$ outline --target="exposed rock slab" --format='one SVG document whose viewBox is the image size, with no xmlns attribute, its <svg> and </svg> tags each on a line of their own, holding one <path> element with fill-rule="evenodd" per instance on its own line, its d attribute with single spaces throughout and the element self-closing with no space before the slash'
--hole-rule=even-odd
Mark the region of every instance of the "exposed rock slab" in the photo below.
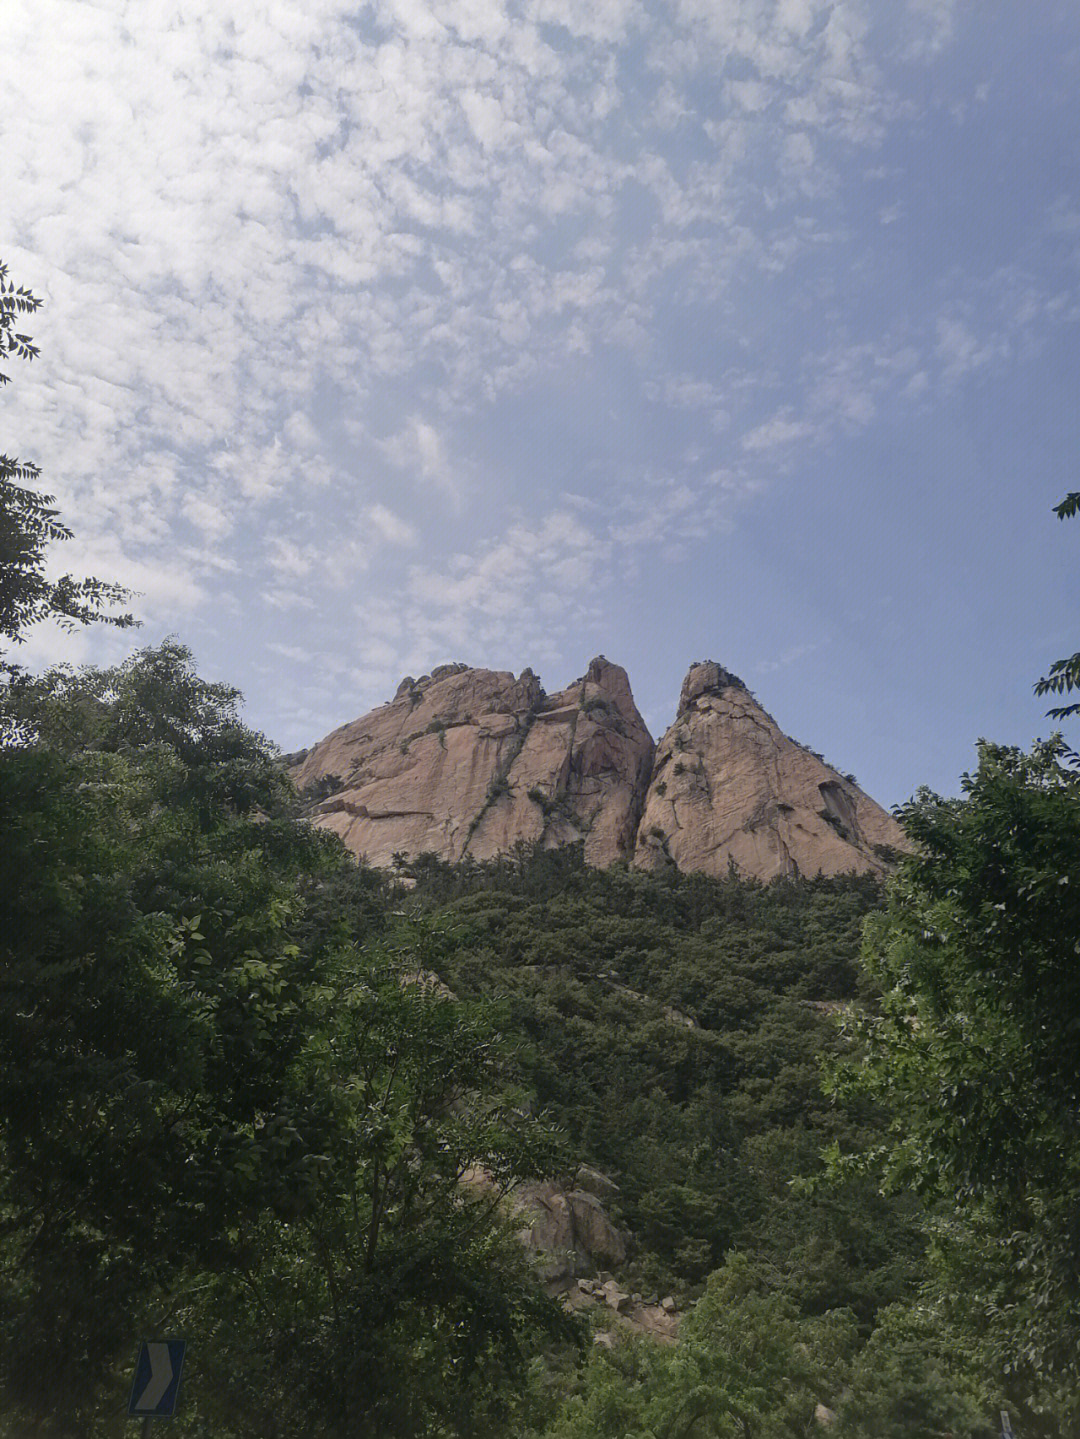
<svg viewBox="0 0 1080 1439">
<path fill-rule="evenodd" d="M 547 696 L 537 676 L 446 665 L 417 680 L 404 679 L 392 702 L 331 733 L 293 766 L 292 774 L 300 790 L 318 798 L 313 822 L 338 834 L 354 853 L 377 865 L 388 866 L 398 851 L 410 856 L 429 851 L 451 862 L 470 856 L 483 860 L 508 850 L 519 841 L 538 841 L 548 848 L 583 839 L 586 862 L 600 867 L 632 855 L 655 745 L 636 708 L 625 671 L 600 656 L 592 661 L 585 676 L 557 694 Z"/>
<path fill-rule="evenodd" d="M 604 1265 L 620 1266 L 626 1259 L 626 1238 L 610 1220 L 599 1198 L 588 1190 L 571 1188 L 549 1180 L 520 1182 L 505 1196 L 504 1205 L 518 1226 L 518 1237 L 524 1248 L 533 1256 L 539 1275 L 557 1291 L 568 1288 L 576 1276 L 587 1274 Z M 467 1170 L 461 1182 L 476 1193 L 491 1194 L 498 1188 L 489 1173 L 480 1167 Z"/>
<path fill-rule="evenodd" d="M 568 1278 L 587 1272 L 603 1264 L 620 1265 L 626 1260 L 626 1245 L 624 1237 L 611 1222 L 598 1198 L 583 1190 L 567 1190 L 550 1182 L 532 1182 L 519 1185 L 510 1195 L 510 1203 L 520 1221 L 524 1221 L 519 1236 L 526 1249 L 535 1255 L 541 1275 L 549 1281 Z"/>
<path fill-rule="evenodd" d="M 693 664 L 683 684 L 677 718 L 658 745 L 636 847 L 635 864 L 648 869 L 676 868 L 722 876 L 733 862 L 741 874 L 766 881 L 782 875 L 832 875 L 850 871 L 886 873 L 891 852 L 906 850 L 907 842 L 895 820 L 852 781 L 783 733 L 739 679 L 714 662 Z"/>
<path fill-rule="evenodd" d="M 733 862 L 741 874 L 767 881 L 779 876 L 888 871 L 894 853 L 909 847 L 897 823 L 848 777 L 784 734 L 739 679 L 714 662 L 693 664 L 683 684 L 676 721 L 655 747 L 636 707 L 625 671 L 598 656 L 583 678 L 549 696 L 537 676 L 446 665 L 417 680 L 406 677 L 391 702 L 337 730 L 303 755 L 292 757 L 291 773 L 310 803 L 313 822 L 338 834 L 353 852 L 379 867 L 428 851 L 447 861 L 493 858 L 524 840 L 552 847 L 583 840 L 586 862 L 602 867 L 624 858 L 654 871 L 669 866 L 723 876 Z M 670 1011 L 671 1022 L 694 1023 Z"/>
</svg>

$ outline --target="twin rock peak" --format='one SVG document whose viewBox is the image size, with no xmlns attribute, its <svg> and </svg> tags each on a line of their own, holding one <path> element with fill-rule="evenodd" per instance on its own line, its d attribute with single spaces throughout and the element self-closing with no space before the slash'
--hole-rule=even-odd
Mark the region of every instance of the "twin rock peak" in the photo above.
<svg viewBox="0 0 1080 1439">
<path fill-rule="evenodd" d="M 393 700 L 332 733 L 305 753 L 289 757 L 294 780 L 311 803 L 314 823 L 338 833 L 351 851 L 377 866 L 389 866 L 395 854 L 431 852 L 446 860 L 489 859 L 524 841 L 551 847 L 583 840 L 585 861 L 601 868 L 621 859 L 642 868 L 726 875 L 732 862 L 741 874 L 766 881 L 778 876 L 885 871 L 907 843 L 895 820 L 846 776 L 782 732 L 739 679 L 715 662 L 694 663 L 683 682 L 676 720 L 656 745 L 636 708 L 626 672 L 599 655 L 582 678 L 549 696 L 530 668 L 519 675 L 451 663 L 419 679 L 404 678 Z"/>
</svg>

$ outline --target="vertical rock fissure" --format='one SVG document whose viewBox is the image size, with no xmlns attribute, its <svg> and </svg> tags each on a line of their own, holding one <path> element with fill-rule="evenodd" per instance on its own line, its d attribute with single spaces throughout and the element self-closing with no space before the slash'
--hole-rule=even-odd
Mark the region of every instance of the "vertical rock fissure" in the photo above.
<svg viewBox="0 0 1080 1439">
<path fill-rule="evenodd" d="M 509 775 L 524 746 L 542 702 L 542 696 L 535 701 L 525 713 L 523 726 L 516 732 L 507 748 L 506 762 L 498 765 L 481 807 L 469 824 L 462 850 L 462 859 L 468 854 L 470 845 L 485 816 L 492 808 L 509 790 Z"/>
</svg>

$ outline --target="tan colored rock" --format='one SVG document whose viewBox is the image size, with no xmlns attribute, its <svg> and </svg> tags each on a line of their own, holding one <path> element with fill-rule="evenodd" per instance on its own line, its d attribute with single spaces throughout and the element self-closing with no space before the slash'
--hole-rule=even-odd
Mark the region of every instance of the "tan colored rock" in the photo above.
<svg viewBox="0 0 1080 1439">
<path fill-rule="evenodd" d="M 579 1165 L 575 1177 L 574 1184 L 575 1190 L 583 1190 L 602 1200 L 616 1196 L 619 1192 L 619 1185 L 608 1176 L 597 1170 L 587 1165 Z"/>
<path fill-rule="evenodd" d="M 338 834 L 355 854 L 386 867 L 399 851 L 411 856 L 427 851 L 453 862 L 468 855 L 483 860 L 510 850 L 517 841 L 538 841 L 547 848 L 583 839 L 586 861 L 600 867 L 631 856 L 651 766 L 654 744 L 636 708 L 625 671 L 600 656 L 592 661 L 585 676 L 558 694 L 547 696 L 531 669 L 519 675 L 452 665 L 438 666 L 430 676 L 404 678 L 392 702 L 333 732 L 299 759 L 291 771 L 299 789 L 314 797 L 313 822 Z"/>
<path fill-rule="evenodd" d="M 557 694 L 546 695 L 537 676 L 442 665 L 418 679 L 406 676 L 390 703 L 335 731 L 311 750 L 292 758 L 291 774 L 310 801 L 312 821 L 339 834 L 353 853 L 386 867 L 400 851 L 409 857 L 427 851 L 447 860 L 494 858 L 523 840 L 549 847 L 583 840 L 586 862 L 600 867 L 630 856 L 639 867 L 726 874 L 731 863 L 744 875 L 766 880 L 781 876 L 887 871 L 890 852 L 908 848 L 896 822 L 850 780 L 783 733 L 737 678 L 712 661 L 692 665 L 681 690 L 678 717 L 656 748 L 637 710 L 625 672 L 602 657 L 592 660 L 584 677 Z M 668 1009 L 669 1021 L 693 1027 L 693 1018 Z"/>
<path fill-rule="evenodd" d="M 598 1326 L 598 1332 L 607 1334 L 610 1338 L 609 1348 L 617 1340 L 643 1335 L 663 1345 L 675 1344 L 678 1336 L 680 1321 L 678 1314 L 667 1312 L 657 1305 L 644 1304 L 622 1291 L 616 1283 L 610 1282 L 593 1294 L 585 1295 L 580 1290 L 572 1306 L 575 1310 L 591 1309 L 594 1323 Z"/>
<path fill-rule="evenodd" d="M 525 1248 L 535 1255 L 540 1274 L 548 1281 L 568 1280 L 585 1270 L 593 1270 L 600 1264 L 620 1265 L 626 1258 L 625 1238 L 612 1223 L 596 1195 L 577 1190 L 568 1191 L 549 1180 L 521 1183 L 508 1196 L 507 1202 L 519 1226 L 519 1237 Z M 473 1183 L 481 1182 L 473 1175 L 466 1178 Z"/>
<path fill-rule="evenodd" d="M 627 1318 L 631 1327 L 635 1332 L 644 1334 L 663 1344 L 673 1344 L 677 1339 L 680 1321 L 677 1313 L 666 1311 L 659 1306 L 644 1305 L 631 1311 Z"/>
<path fill-rule="evenodd" d="M 850 871 L 884 873 L 889 868 L 888 851 L 909 848 L 897 822 L 853 783 L 782 732 L 739 680 L 714 662 L 692 665 L 682 688 L 678 716 L 657 747 L 652 776 L 638 833 L 635 864 L 648 869 L 676 868 L 722 876 L 733 862 L 741 874 L 767 881 L 781 875 L 832 875 Z"/>
<path fill-rule="evenodd" d="M 631 1296 L 613 1280 L 602 1285 L 602 1297 L 607 1306 L 617 1313 L 624 1313 L 630 1310 L 632 1303 Z"/>
<path fill-rule="evenodd" d="M 559 1301 L 565 1310 L 572 1313 L 587 1311 L 591 1309 L 595 1302 L 592 1296 L 585 1292 L 574 1288 L 562 1292 L 559 1296 Z"/>
</svg>

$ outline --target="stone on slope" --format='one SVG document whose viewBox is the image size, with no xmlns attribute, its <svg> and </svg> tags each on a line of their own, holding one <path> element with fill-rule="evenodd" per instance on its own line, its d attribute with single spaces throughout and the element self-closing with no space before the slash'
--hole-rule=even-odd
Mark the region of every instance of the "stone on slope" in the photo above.
<svg viewBox="0 0 1080 1439">
<path fill-rule="evenodd" d="M 909 847 L 895 820 L 847 778 L 783 733 L 740 680 L 714 662 L 693 664 L 683 684 L 677 718 L 658 745 L 636 847 L 635 864 L 654 871 L 673 865 L 683 871 L 725 875 L 733 862 L 741 874 L 766 881 L 781 875 L 831 875 L 850 871 L 884 873 L 889 867 L 890 853 Z"/>
<path fill-rule="evenodd" d="M 388 866 L 396 853 L 431 852 L 446 860 L 487 859 L 511 849 L 519 841 L 539 841 L 547 848 L 583 839 L 586 861 L 600 867 L 631 856 L 655 746 L 635 706 L 625 671 L 600 656 L 592 661 L 585 676 L 556 695 L 546 696 L 538 678 L 527 668 L 516 680 L 513 674 L 446 664 L 418 680 L 403 679 L 392 702 L 339 729 L 314 746 L 291 770 L 299 789 L 316 799 L 313 822 L 338 833 L 353 852 L 376 865 Z"/>
</svg>

